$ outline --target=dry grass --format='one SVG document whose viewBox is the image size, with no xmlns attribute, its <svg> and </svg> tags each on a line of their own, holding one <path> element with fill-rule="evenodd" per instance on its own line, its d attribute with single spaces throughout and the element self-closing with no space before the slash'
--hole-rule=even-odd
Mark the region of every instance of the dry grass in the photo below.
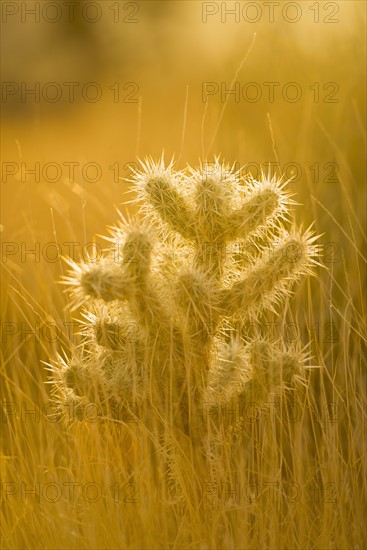
<svg viewBox="0 0 367 550">
<path fill-rule="evenodd" d="M 276 153 L 284 163 L 294 161 L 304 168 L 302 177 L 294 186 L 303 208 L 298 208 L 296 218 L 307 226 L 315 218 L 315 231 L 323 234 L 323 262 L 328 269 L 319 269 L 317 279 L 303 281 L 275 330 L 282 332 L 286 323 L 298 323 L 303 343 L 311 340 L 314 363 L 323 367 L 309 372 L 309 387 L 295 397 L 295 409 L 283 401 L 277 413 L 248 411 L 248 425 L 232 447 L 215 446 L 211 471 L 201 456 L 193 456 L 188 448 L 176 446 L 169 437 L 157 440 L 157 434 L 133 423 L 72 422 L 70 426 L 47 416 L 50 391 L 43 362 L 69 347 L 68 325 L 74 320 L 60 286 L 55 284 L 65 270 L 63 263 L 28 257 L 22 262 L 20 251 L 2 263 L 2 412 L 1 509 L 2 544 L 4 548 L 173 548 L 261 548 L 360 549 L 367 548 L 365 523 L 366 497 L 366 269 L 364 133 L 364 88 L 354 73 L 347 79 L 343 69 L 353 62 L 354 47 L 364 50 L 362 33 L 356 30 L 349 46 L 336 51 L 339 56 L 332 78 L 321 76 L 333 53 L 326 48 L 321 62 L 307 60 L 306 81 L 339 80 L 349 91 L 341 94 L 339 103 L 331 106 L 303 103 L 293 106 L 275 103 L 270 112 Z M 86 243 L 116 219 L 112 206 L 121 200 L 121 183 L 111 183 L 107 186 L 30 184 L 3 185 L 3 242 L 27 243 L 56 241 Z M 14 139 L 18 140 L 25 161 L 96 159 L 107 166 L 118 158 L 123 163 L 135 161 L 136 145 L 137 111 L 126 111 L 125 129 L 119 143 L 115 110 L 96 106 L 94 110 L 75 112 L 72 123 L 57 118 L 37 119 L 45 124 L 46 135 L 36 133 L 32 121 L 8 122 L 4 128 L 4 160 L 19 159 Z M 185 139 L 181 135 L 185 93 L 181 93 L 179 108 L 173 92 L 163 119 L 167 127 L 160 127 L 153 107 L 160 97 L 153 91 L 143 102 L 140 152 L 157 156 L 165 143 L 170 142 L 168 155 L 176 149 L 191 164 L 201 152 L 203 104 L 188 102 Z M 275 158 L 266 107 L 228 103 L 212 153 L 219 151 L 229 160 L 262 162 Z M 209 105 L 204 122 L 204 143 L 207 150 L 223 105 L 216 99 Z M 337 182 L 316 181 L 308 167 L 316 163 L 337 162 Z M 260 81 L 278 78 L 261 74 L 262 38 L 257 37 L 260 51 L 253 50 L 246 66 Z M 291 54 L 281 77 L 286 81 L 305 78 Z M 229 82 L 236 68 L 231 66 L 231 73 L 217 73 L 217 79 Z M 249 116 L 245 133 L 237 112 Z M 190 93 L 197 83 L 212 78 L 196 74 Z M 102 146 L 111 133 L 110 148 Z M 41 330 L 39 342 L 31 332 Z M 55 323 L 58 333 L 46 331 Z M 174 126 L 175 139 L 167 140 Z M 91 123 L 96 132 L 91 138 Z"/>
</svg>

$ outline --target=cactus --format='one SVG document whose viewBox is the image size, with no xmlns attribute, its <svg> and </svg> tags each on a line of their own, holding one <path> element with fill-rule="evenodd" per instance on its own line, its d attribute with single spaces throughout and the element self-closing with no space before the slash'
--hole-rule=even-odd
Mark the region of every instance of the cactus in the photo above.
<svg viewBox="0 0 367 550">
<path fill-rule="evenodd" d="M 278 312 L 282 302 L 302 275 L 313 274 L 318 248 L 311 230 L 302 231 L 295 228 L 291 212 L 292 200 L 286 187 L 289 182 L 262 173 L 259 181 L 215 159 L 209 172 L 203 167 L 176 172 L 173 162 L 166 166 L 162 158 L 158 163 L 150 159 L 143 162 L 132 178 L 134 199 L 140 206 L 139 220 L 131 220 L 122 216 L 106 238 L 111 243 L 100 263 L 69 261 L 71 272 L 64 282 L 68 284 L 73 307 L 84 305 L 83 340 L 70 360 L 60 357 L 55 368 L 55 394 L 63 411 L 72 403 L 78 419 L 83 419 L 83 405 L 93 402 L 100 418 L 122 421 L 126 412 L 151 431 L 155 425 L 165 432 L 167 425 L 184 433 L 193 441 L 202 440 L 212 424 L 229 426 L 238 421 L 214 414 L 223 407 L 240 409 L 245 402 L 265 401 L 271 391 L 284 388 L 303 378 L 307 356 L 304 349 L 287 349 L 284 344 L 262 336 L 251 340 L 246 334 L 238 333 L 238 321 L 260 320 L 267 310 Z"/>
</svg>

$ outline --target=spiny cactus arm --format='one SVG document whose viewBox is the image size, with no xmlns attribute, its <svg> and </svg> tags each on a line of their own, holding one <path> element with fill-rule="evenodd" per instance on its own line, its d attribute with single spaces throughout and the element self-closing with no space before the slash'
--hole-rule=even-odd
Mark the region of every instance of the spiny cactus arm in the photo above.
<svg viewBox="0 0 367 550">
<path fill-rule="evenodd" d="M 245 345 L 239 342 L 233 340 L 228 343 L 221 342 L 216 344 L 216 352 L 210 365 L 207 387 L 204 394 L 203 401 L 204 409 L 218 406 L 228 402 L 234 397 L 238 396 L 243 390 L 247 381 L 251 375 L 251 371 L 249 362 L 247 349 Z"/>
<path fill-rule="evenodd" d="M 256 262 L 254 266 L 248 269 L 243 279 L 233 283 L 230 288 L 223 289 L 221 293 L 221 305 L 224 315 L 230 316 L 238 313 L 245 316 L 258 313 L 265 308 L 272 309 L 280 300 L 291 292 L 292 283 L 296 282 L 300 276 L 313 273 L 312 266 L 318 262 L 314 259 L 318 251 L 318 246 L 313 243 L 317 237 L 312 236 L 312 232 L 306 231 L 303 235 L 299 232 L 288 233 L 284 231 L 274 244 L 261 259 Z"/>
<path fill-rule="evenodd" d="M 292 386 L 296 383 L 304 383 L 305 363 L 308 357 L 304 350 L 286 349 L 280 343 L 263 340 L 256 340 L 246 345 L 239 343 L 221 344 L 216 362 L 211 365 L 208 380 L 208 386 L 203 398 L 203 412 L 207 419 L 212 418 L 218 420 L 218 413 L 221 421 L 228 425 L 234 425 L 239 422 L 242 416 L 247 415 L 246 409 L 250 406 L 260 407 L 267 402 L 270 393 L 274 391 L 281 391 Z"/>
<path fill-rule="evenodd" d="M 191 239 L 195 237 L 195 223 L 192 215 L 184 199 L 180 194 L 178 190 L 174 188 L 172 184 L 168 179 L 155 177 L 148 180 L 146 190 L 152 205 L 163 221 L 169 224 L 171 228 L 181 234 L 184 238 Z"/>
<path fill-rule="evenodd" d="M 85 320 L 81 321 L 82 328 L 81 332 L 87 345 L 94 344 L 115 351 L 122 351 L 130 344 L 139 344 L 143 339 L 143 332 L 138 323 L 132 316 L 130 311 L 127 305 L 123 304 L 119 308 L 115 302 L 106 304 L 95 303 L 91 310 L 86 310 L 81 314 Z"/>
<path fill-rule="evenodd" d="M 232 240 L 249 236 L 260 228 L 271 225 L 275 220 L 281 222 L 286 221 L 289 207 L 293 202 L 290 198 L 290 194 L 285 192 L 284 188 L 288 182 L 283 182 L 274 177 L 271 179 L 262 174 L 262 179 L 258 181 L 252 178 L 246 181 L 246 198 L 244 203 L 237 209 L 232 212 L 228 220 L 227 240 Z"/>
<path fill-rule="evenodd" d="M 201 403 L 203 393 L 207 383 L 207 378 L 212 350 L 213 333 L 219 312 L 216 303 L 217 290 L 215 282 L 202 272 L 193 269 L 189 270 L 182 270 L 178 275 L 173 290 L 173 296 L 180 309 L 180 326 L 182 333 L 187 385 L 185 384 L 188 393 L 191 397 L 194 408 Z"/>
<path fill-rule="evenodd" d="M 67 408 L 74 404 L 78 405 L 80 413 L 83 404 L 86 413 L 94 416 L 107 416 L 117 418 L 116 413 L 121 413 L 121 407 L 115 411 L 117 405 L 124 405 L 128 402 L 133 402 L 135 398 L 140 399 L 143 393 L 142 383 L 141 385 L 143 350 L 142 342 L 137 341 L 131 342 L 126 342 L 124 348 L 120 349 L 105 347 L 89 341 L 87 345 L 75 348 L 70 359 L 59 356 L 55 365 L 50 365 L 53 373 L 54 389 L 54 395 L 60 412 L 67 413 Z M 83 414 L 78 419 L 83 421 Z"/>
<path fill-rule="evenodd" d="M 101 395 L 104 385 L 98 362 L 93 354 L 87 353 L 85 349 L 79 347 L 74 349 L 71 359 L 58 355 L 55 364 L 50 365 L 53 376 L 53 382 L 54 384 L 52 394 L 58 410 L 62 415 L 68 417 L 70 421 L 77 419 L 83 420 L 82 410 L 90 403 L 97 404 L 101 399 Z"/>
<path fill-rule="evenodd" d="M 161 283 L 156 263 L 153 258 L 153 254 L 157 240 L 154 228 L 145 221 L 143 223 L 134 221 L 122 220 L 119 226 L 112 228 L 112 241 L 122 244 L 123 255 L 122 264 L 131 282 L 128 299 L 129 307 L 132 317 L 138 324 L 142 332 L 145 345 L 145 361 L 149 366 L 149 375 L 159 379 L 163 376 L 169 376 L 170 369 L 166 369 L 167 364 L 174 365 L 178 371 L 182 366 L 182 335 L 174 323 L 174 316 L 170 315 L 170 311 L 167 305 L 167 298 L 161 288 Z"/>
<path fill-rule="evenodd" d="M 138 228 L 133 224 L 128 227 L 114 227 L 114 238 L 109 239 L 117 245 L 123 244 L 122 251 L 118 247 L 113 257 L 103 258 L 97 263 L 90 263 L 82 262 L 78 264 L 69 260 L 68 262 L 72 269 L 70 275 L 64 278 L 64 282 L 69 288 L 72 306 L 77 307 L 81 305 L 89 298 L 102 300 L 107 303 L 115 300 L 122 301 L 127 300 L 130 304 L 133 315 L 142 327 L 148 327 L 150 331 L 163 326 L 168 326 L 169 322 L 162 306 L 162 299 L 155 291 L 151 275 L 152 235 L 148 227 Z"/>
<path fill-rule="evenodd" d="M 230 188 L 226 186 L 226 181 L 222 181 L 219 176 L 207 176 L 203 173 L 193 171 L 191 178 L 188 178 L 188 184 L 191 180 L 195 187 L 195 201 L 196 205 L 194 210 L 196 222 L 197 234 L 197 238 L 203 241 L 223 241 L 224 236 L 228 225 L 228 220 L 230 213 Z"/>
<path fill-rule="evenodd" d="M 59 364 L 58 362 L 59 370 L 58 375 L 63 382 L 66 388 L 68 388 L 73 391 L 76 395 L 83 396 L 88 396 L 92 386 L 93 380 L 93 373 L 90 368 L 90 361 L 85 361 L 84 352 L 82 354 L 79 349 L 78 352 L 75 349 L 72 358 L 67 362 L 59 356 Z"/>
<path fill-rule="evenodd" d="M 151 271 L 151 260 L 153 245 L 153 238 L 149 230 L 142 227 L 140 228 L 133 226 L 128 229 L 125 239 L 123 250 L 122 264 L 133 283 L 132 292 L 137 292 L 144 286 Z"/>
<path fill-rule="evenodd" d="M 225 238 L 228 227 L 228 222 L 230 207 L 223 183 L 213 178 L 202 179 L 196 178 L 196 184 L 195 199 L 196 205 L 195 209 L 196 229 L 195 248 L 194 263 L 197 267 L 201 268 L 210 273 L 212 277 L 219 279 L 222 273 L 225 249 Z"/>
<path fill-rule="evenodd" d="M 134 177 L 131 181 L 133 182 L 137 198 L 135 202 L 143 201 L 141 209 L 146 217 L 151 217 L 152 211 L 172 229 L 177 232 L 186 239 L 191 239 L 195 238 L 195 219 L 191 210 L 179 188 L 182 179 L 181 174 L 173 172 L 172 167 L 172 162 L 166 167 L 162 158 L 160 162 L 156 163 L 151 159 L 141 162 L 142 169 L 134 171 Z"/>
<path fill-rule="evenodd" d="M 155 276 L 152 258 L 154 247 L 157 241 L 154 229 L 150 224 L 134 219 L 125 218 L 120 212 L 120 221 L 114 226 L 109 227 L 111 236 L 105 239 L 113 243 L 113 247 L 130 284 L 127 298 L 134 317 L 142 327 L 146 327 L 150 331 L 157 325 L 165 325 L 167 321 L 162 304 L 163 300 L 155 288 Z"/>
<path fill-rule="evenodd" d="M 129 298 L 132 280 L 128 273 L 122 268 L 121 264 L 115 262 L 110 258 L 104 258 L 97 263 L 90 263 L 82 262 L 79 264 L 71 260 L 66 260 L 71 268 L 68 276 L 63 277 L 63 284 L 67 285 L 67 290 L 70 294 L 70 303 L 73 308 L 76 308 L 83 304 L 88 298 L 97 299 L 99 298 L 107 302 L 115 300 L 124 300 Z"/>
<path fill-rule="evenodd" d="M 248 360 L 251 367 L 252 377 L 246 382 L 243 392 L 239 395 L 240 412 L 248 403 L 260 405 L 265 402 L 272 391 L 280 391 L 293 386 L 298 383 L 305 383 L 304 375 L 307 368 L 305 366 L 308 356 L 305 350 L 287 349 L 280 342 L 269 342 L 265 340 L 251 342 L 248 346 Z"/>
<path fill-rule="evenodd" d="M 170 320 L 163 307 L 163 300 L 155 288 L 151 265 L 153 246 L 153 237 L 149 229 L 143 227 L 139 229 L 134 226 L 127 234 L 125 240 L 123 264 L 131 282 L 129 301 L 130 306 L 134 315 L 142 326 L 150 333 L 157 333 L 163 330 L 170 331 Z"/>
<path fill-rule="evenodd" d="M 229 229 L 232 206 L 231 202 L 233 193 L 237 185 L 238 175 L 233 168 L 225 167 L 217 158 L 215 163 L 210 166 L 210 172 L 204 165 L 197 169 L 190 167 L 186 179 L 188 187 L 193 186 L 194 190 L 193 196 L 195 205 L 194 210 L 194 215 L 196 222 L 196 231 L 194 264 L 208 273 L 217 280 L 221 277 L 227 238 L 227 234 Z"/>
<path fill-rule="evenodd" d="M 260 182 L 250 177 L 241 185 L 240 171 L 236 171 L 221 164 L 217 160 L 213 172 L 208 175 L 201 171 L 190 169 L 190 175 L 186 178 L 193 181 L 195 185 L 195 215 L 197 231 L 195 261 L 196 265 L 205 267 L 216 279 L 221 277 L 227 244 L 239 238 L 247 238 L 258 230 L 264 228 L 268 229 L 276 222 L 284 222 L 287 217 L 289 207 L 292 203 L 289 193 L 284 192 L 284 187 L 289 182 L 267 177 L 263 173 Z"/>
<path fill-rule="evenodd" d="M 218 291 L 215 282 L 206 274 L 198 270 L 193 269 L 181 271 L 177 276 L 174 292 L 174 297 L 182 312 L 182 318 L 184 331 L 188 334 L 196 345 L 198 356 L 202 353 L 203 347 L 207 344 L 218 321 L 220 310 L 218 306 Z"/>
</svg>

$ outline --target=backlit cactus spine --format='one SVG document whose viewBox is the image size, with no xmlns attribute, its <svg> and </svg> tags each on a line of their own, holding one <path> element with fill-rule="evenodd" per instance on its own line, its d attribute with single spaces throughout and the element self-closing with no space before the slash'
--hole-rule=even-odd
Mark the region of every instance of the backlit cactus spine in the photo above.
<svg viewBox="0 0 367 550">
<path fill-rule="evenodd" d="M 119 407 L 129 407 L 129 403 L 139 403 L 139 421 L 151 425 L 153 416 L 162 426 L 169 424 L 195 439 L 205 433 L 206 425 L 202 413 L 205 408 L 217 408 L 224 404 L 265 400 L 270 391 L 288 384 L 302 376 L 305 360 L 304 353 L 264 339 L 250 340 L 245 337 L 228 338 L 228 327 L 234 326 L 234 320 L 253 320 L 269 309 L 275 311 L 302 275 L 311 274 L 317 255 L 316 239 L 309 230 L 302 232 L 293 226 L 290 209 L 292 202 L 285 183 L 263 173 L 259 181 L 216 160 L 210 167 L 175 172 L 172 161 L 167 167 L 162 159 L 158 162 L 149 159 L 141 163 L 132 180 L 140 210 L 139 219 L 131 221 L 123 218 L 111 230 L 109 251 L 98 264 L 85 262 L 78 265 L 71 261 L 72 272 L 66 281 L 70 286 L 73 305 L 89 304 L 84 323 L 85 341 L 81 350 L 69 361 L 64 360 L 57 372 L 56 392 L 61 402 L 97 402 L 102 417 L 115 418 Z M 238 254 L 242 246 L 253 253 Z M 134 339 L 128 332 L 134 326 Z"/>
</svg>

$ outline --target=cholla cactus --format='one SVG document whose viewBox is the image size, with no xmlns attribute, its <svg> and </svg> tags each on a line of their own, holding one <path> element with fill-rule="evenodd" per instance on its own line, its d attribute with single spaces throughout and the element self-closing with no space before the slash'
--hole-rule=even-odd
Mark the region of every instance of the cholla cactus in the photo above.
<svg viewBox="0 0 367 550">
<path fill-rule="evenodd" d="M 124 420 L 123 413 L 129 414 L 148 427 L 169 425 L 184 432 L 194 440 L 207 433 L 209 424 L 219 421 L 214 413 L 224 406 L 229 409 L 247 402 L 265 401 L 270 391 L 285 387 L 302 378 L 306 357 L 302 350 L 287 349 L 282 342 L 276 343 L 261 336 L 252 341 L 237 330 L 238 322 L 259 319 L 265 310 L 275 311 L 302 275 L 310 274 L 316 262 L 317 246 L 310 230 L 303 232 L 294 228 L 290 211 L 292 201 L 286 189 L 287 183 L 265 175 L 258 181 L 216 160 L 207 172 L 204 167 L 175 172 L 172 161 L 167 167 L 162 159 L 157 163 L 147 159 L 134 174 L 133 185 L 141 211 L 139 220 L 121 218 L 107 239 L 111 244 L 100 263 L 85 262 L 78 265 L 71 261 L 72 272 L 65 282 L 70 285 L 72 304 L 77 307 L 87 302 L 83 329 L 84 341 L 71 360 L 61 360 L 57 369 L 56 392 L 62 407 L 75 406 L 78 418 L 83 418 L 83 405 L 93 403 L 100 417 Z"/>
</svg>

